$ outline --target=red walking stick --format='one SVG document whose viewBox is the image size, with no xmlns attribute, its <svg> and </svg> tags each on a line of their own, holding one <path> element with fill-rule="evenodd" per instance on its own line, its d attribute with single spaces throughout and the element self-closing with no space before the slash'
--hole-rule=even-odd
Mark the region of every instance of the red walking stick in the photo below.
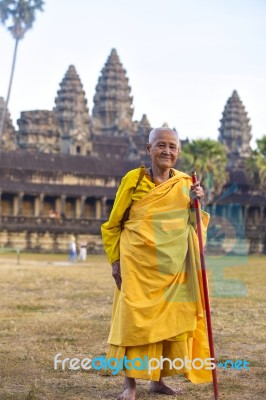
<svg viewBox="0 0 266 400">
<path fill-rule="evenodd" d="M 211 314 L 209 296 L 207 275 L 205 262 L 204 255 L 204 249 L 202 231 L 201 222 L 200 207 L 200 203 L 197 197 L 194 201 L 194 206 L 196 213 L 197 229 L 197 233 L 199 245 L 200 257 L 202 277 L 204 297 L 204 300 L 206 312 L 207 327 L 208 335 L 208 339 L 210 351 L 210 356 L 215 360 L 214 344 L 212 332 Z M 214 399 L 217 400 L 218 398 L 218 389 L 217 372 L 216 367 L 212 370 L 213 385 L 214 393 Z M 192 179 L 193 185 L 197 180 L 196 171 L 192 171 Z"/>
</svg>

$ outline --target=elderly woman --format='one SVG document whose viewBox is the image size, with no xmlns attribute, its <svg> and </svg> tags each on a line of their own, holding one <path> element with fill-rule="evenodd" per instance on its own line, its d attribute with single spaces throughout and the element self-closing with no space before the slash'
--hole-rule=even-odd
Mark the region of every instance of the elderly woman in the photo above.
<svg viewBox="0 0 266 400">
<path fill-rule="evenodd" d="M 191 362 L 194 358 L 207 359 L 209 355 L 199 270 L 199 254 L 197 244 L 191 195 L 201 198 L 204 194 L 199 182 L 192 185 L 191 176 L 174 169 L 180 150 L 180 144 L 177 132 L 168 128 L 158 128 L 151 131 L 147 148 L 147 152 L 151 159 L 151 166 L 147 168 L 143 167 L 130 171 L 125 175 L 117 192 L 115 202 L 109 220 L 102 225 L 102 234 L 105 250 L 112 268 L 112 272 L 116 285 L 110 334 L 108 341 L 110 345 L 107 358 L 134 360 L 161 360 L 162 357 L 171 360 L 179 359 L 181 364 L 176 368 L 171 368 L 169 362 L 156 363 L 151 368 L 143 367 L 128 368 L 124 366 L 125 374 L 125 389 L 118 397 L 119 400 L 134 400 L 136 396 L 136 378 L 151 380 L 150 391 L 172 395 L 180 394 L 180 390 L 171 388 L 163 382 L 163 377 L 181 373 L 193 383 L 205 383 L 211 381 L 211 370 L 195 368 Z M 206 228 L 210 216 L 202 211 L 202 224 Z M 185 364 L 181 360 L 191 360 Z"/>
</svg>

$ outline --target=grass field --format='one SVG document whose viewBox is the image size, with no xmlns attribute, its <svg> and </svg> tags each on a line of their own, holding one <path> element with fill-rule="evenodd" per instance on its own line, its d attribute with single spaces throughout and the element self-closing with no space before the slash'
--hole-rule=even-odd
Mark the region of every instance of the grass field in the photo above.
<svg viewBox="0 0 266 400">
<path fill-rule="evenodd" d="M 123 380 L 123 375 L 114 376 L 100 371 L 86 371 L 54 370 L 54 356 L 58 353 L 62 353 L 62 358 L 68 357 L 91 358 L 106 354 L 114 285 L 111 275 L 111 271 L 104 256 L 90 256 L 86 264 L 69 265 L 65 255 L 21 255 L 20 265 L 16 265 L 16 254 L 2 254 L 0 258 L 0 287 L 1 291 L 0 310 L 0 400 L 44 400 L 86 400 L 115 399 L 120 390 Z M 225 278 L 238 279 L 245 283 L 247 290 L 247 296 L 235 298 L 212 298 L 212 313 L 216 353 L 218 361 L 229 359 L 240 359 L 249 361 L 250 370 L 228 370 L 218 369 L 220 399 L 229 400 L 266 399 L 266 390 L 263 386 L 263 363 L 265 359 L 265 292 L 266 258 L 260 257 L 250 257 L 247 264 L 226 269 Z M 212 399 L 212 385 L 194 385 L 180 377 L 166 379 L 171 385 L 181 386 L 185 393 L 182 398 L 188 400 L 196 399 L 205 400 Z M 138 385 L 138 400 L 152 399 L 181 398 L 147 394 L 148 382 L 140 381 Z"/>
</svg>

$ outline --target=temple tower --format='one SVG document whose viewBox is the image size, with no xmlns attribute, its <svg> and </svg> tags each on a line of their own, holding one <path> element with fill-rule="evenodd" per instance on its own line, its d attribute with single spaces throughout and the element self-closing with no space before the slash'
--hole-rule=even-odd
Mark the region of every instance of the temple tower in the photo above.
<svg viewBox="0 0 266 400">
<path fill-rule="evenodd" d="M 6 112 L 5 119 L 1 141 L 0 148 L 3 150 L 15 150 L 17 147 L 16 136 L 16 132 L 11 119 L 9 111 L 7 110 Z M 4 99 L 0 96 L 0 122 L 4 111 L 5 103 Z"/>
<path fill-rule="evenodd" d="M 74 66 L 70 65 L 60 85 L 57 97 L 55 100 L 56 105 L 54 109 L 60 137 L 60 152 L 66 154 L 78 154 L 85 155 L 91 152 L 89 121 L 89 112 L 85 95 L 82 84 Z"/>
<path fill-rule="evenodd" d="M 222 115 L 221 124 L 219 130 L 220 134 L 218 140 L 225 146 L 228 156 L 228 164 L 232 167 L 237 167 L 243 164 L 243 159 L 249 157 L 251 153 L 250 143 L 251 137 L 251 127 L 249 124 L 249 119 L 245 110 L 245 108 L 240 99 L 236 90 L 234 90 L 231 97 L 228 100 L 226 104 Z"/>
<path fill-rule="evenodd" d="M 138 122 L 137 123 L 137 135 L 140 135 L 145 137 L 146 140 L 151 130 L 152 129 L 149 121 L 146 114 L 143 114 L 142 119 Z"/>
<path fill-rule="evenodd" d="M 130 96 L 131 89 L 128 83 L 128 79 L 126 76 L 126 71 L 122 65 L 115 49 L 112 49 L 111 53 L 107 60 L 99 78 L 94 98 L 93 117 L 93 129 L 96 134 L 101 134 L 113 136 L 125 136 L 133 132 L 133 125 L 132 118 L 134 110 L 132 106 L 133 97 Z"/>
<path fill-rule="evenodd" d="M 152 129 L 152 128 L 146 114 L 143 114 L 143 115 L 140 121 L 136 121 L 134 122 L 135 126 L 135 134 L 132 138 L 135 144 L 138 151 L 138 157 L 144 162 L 146 159 L 147 152 L 146 149 L 146 144 L 148 143 L 149 135 L 149 134 Z M 132 148 L 131 151 L 131 159 L 133 159 L 132 156 Z"/>
</svg>

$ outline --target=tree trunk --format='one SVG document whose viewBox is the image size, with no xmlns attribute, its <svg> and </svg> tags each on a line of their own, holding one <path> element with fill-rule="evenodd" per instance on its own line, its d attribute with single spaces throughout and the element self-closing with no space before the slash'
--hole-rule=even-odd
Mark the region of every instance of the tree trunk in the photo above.
<svg viewBox="0 0 266 400">
<path fill-rule="evenodd" d="M 15 42 L 15 46 L 13 55 L 13 59 L 11 72 L 8 89 L 6 100 L 5 102 L 1 120 L 0 123 L 0 150 L 2 147 L 2 136 L 4 128 L 6 115 L 7 110 L 10 97 L 11 90 L 16 61 L 18 44 L 19 43 L 19 39 L 16 39 Z"/>
</svg>

